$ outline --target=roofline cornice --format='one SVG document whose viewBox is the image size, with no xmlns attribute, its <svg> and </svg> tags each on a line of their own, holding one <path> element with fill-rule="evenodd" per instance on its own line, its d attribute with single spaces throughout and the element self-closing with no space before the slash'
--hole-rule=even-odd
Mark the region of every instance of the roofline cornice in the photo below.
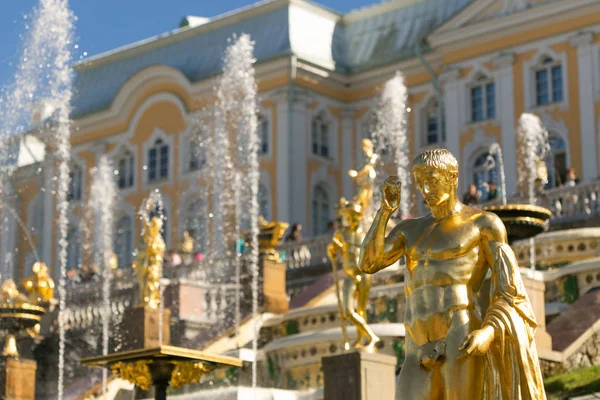
<svg viewBox="0 0 600 400">
<path fill-rule="evenodd" d="M 103 53 L 88 58 L 78 63 L 74 64 L 73 68 L 77 71 L 83 71 L 101 66 L 118 60 L 124 58 L 149 51 L 156 48 L 174 43 L 199 34 L 216 30 L 220 28 L 238 23 L 244 20 L 282 8 L 291 4 L 304 3 L 313 7 L 318 7 L 312 3 L 309 3 L 303 0 L 266 0 L 215 17 L 206 23 L 202 25 L 194 27 L 186 27 L 180 28 Z"/>
</svg>

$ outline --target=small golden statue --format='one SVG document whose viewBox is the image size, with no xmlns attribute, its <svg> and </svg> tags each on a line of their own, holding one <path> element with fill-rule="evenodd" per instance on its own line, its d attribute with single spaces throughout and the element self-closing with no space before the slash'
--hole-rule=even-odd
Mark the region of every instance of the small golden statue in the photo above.
<svg viewBox="0 0 600 400">
<path fill-rule="evenodd" d="M 34 305 L 43 304 L 48 304 L 51 300 L 53 298 L 55 285 L 54 281 L 49 276 L 47 266 L 41 262 L 37 262 L 33 264 L 32 269 L 33 274 L 23 280 L 21 284 L 29 294 L 29 302 Z"/>
<path fill-rule="evenodd" d="M 406 356 L 398 381 L 396 398 L 413 400 L 438 398 L 451 399 L 501 399 L 505 400 L 546 399 L 534 338 L 536 320 L 523 283 L 515 256 L 507 241 L 506 228 L 495 214 L 461 204 L 457 196 L 458 180 L 458 162 L 446 149 L 432 149 L 420 154 L 412 164 L 415 181 L 431 211 L 427 216 L 400 221 L 386 237 L 385 230 L 388 221 L 399 205 L 401 184 L 397 177 L 389 177 L 383 185 L 381 205 L 362 245 L 359 267 L 362 272 L 372 274 L 395 263 L 402 256 L 406 257 L 405 278 L 406 314 L 404 323 L 406 330 Z M 490 304 L 483 316 L 476 297 L 490 269 L 491 273 Z"/>
<path fill-rule="evenodd" d="M 282 262 L 279 252 L 274 248 L 279 245 L 280 245 L 284 235 L 289 225 L 288 223 L 276 221 L 267 222 L 261 215 L 259 218 L 259 250 L 267 259 L 278 263 Z"/>
<path fill-rule="evenodd" d="M 345 320 L 351 322 L 357 329 L 358 338 L 354 345 L 355 349 L 363 347 L 363 338 L 368 339 L 367 351 L 374 351 L 380 340 L 367 324 L 367 306 L 372 280 L 372 276 L 361 272 L 358 267 L 360 247 L 365 235 L 360 225 L 363 216 L 361 206 L 354 202 L 349 202 L 342 198 L 338 209 L 342 221 L 341 225 L 336 231 L 327 249 L 329 257 L 332 263 L 337 292 L 339 311 L 341 316 L 343 338 L 346 349 L 350 348 L 345 327 Z M 342 267 L 345 274 L 341 293 L 337 276 L 338 254 L 341 254 Z"/>
<path fill-rule="evenodd" d="M 143 239 L 146 249 L 145 253 L 140 254 L 139 258 L 133 263 L 133 267 L 137 275 L 140 289 L 141 304 L 150 307 L 154 309 L 158 308 L 160 301 L 160 280 L 162 277 L 162 270 L 164 255 L 166 249 L 164 241 L 161 234 L 163 223 L 159 217 L 154 217 L 145 223 L 145 230 Z"/>
<path fill-rule="evenodd" d="M 363 139 L 361 143 L 365 158 L 364 165 L 361 170 L 349 170 L 348 172 L 355 182 L 357 186 L 357 193 L 354 199 L 354 201 L 360 205 L 364 213 L 371 209 L 371 205 L 375 183 L 376 175 L 376 164 L 379 157 L 374 151 L 372 141 L 369 139 Z"/>
<path fill-rule="evenodd" d="M 191 236 L 188 231 L 183 232 L 183 237 L 182 242 L 180 248 L 181 253 L 186 254 L 192 254 L 194 251 L 194 240 Z"/>
<path fill-rule="evenodd" d="M 29 304 L 28 298 L 19 291 L 16 284 L 12 279 L 7 279 L 0 287 L 0 304 L 4 307 L 20 307 L 25 304 Z"/>
</svg>

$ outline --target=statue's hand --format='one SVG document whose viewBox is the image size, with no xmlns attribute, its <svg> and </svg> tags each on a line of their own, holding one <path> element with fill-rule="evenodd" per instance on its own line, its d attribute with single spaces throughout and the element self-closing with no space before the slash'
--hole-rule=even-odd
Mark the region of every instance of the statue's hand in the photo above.
<svg viewBox="0 0 600 400">
<path fill-rule="evenodd" d="M 495 333 L 493 327 L 488 325 L 478 330 L 472 332 L 466 337 L 461 345 L 458 350 L 464 353 L 459 356 L 459 359 L 472 355 L 482 355 L 488 350 L 490 346 L 493 341 Z"/>
<path fill-rule="evenodd" d="M 382 190 L 382 200 L 381 205 L 384 210 L 391 211 L 395 211 L 399 207 L 401 194 L 401 188 L 402 184 L 397 176 L 389 176 L 385 181 Z"/>
<path fill-rule="evenodd" d="M 357 175 L 358 177 L 358 172 L 355 170 L 349 170 L 348 173 L 350 177 L 355 178 Z"/>
</svg>

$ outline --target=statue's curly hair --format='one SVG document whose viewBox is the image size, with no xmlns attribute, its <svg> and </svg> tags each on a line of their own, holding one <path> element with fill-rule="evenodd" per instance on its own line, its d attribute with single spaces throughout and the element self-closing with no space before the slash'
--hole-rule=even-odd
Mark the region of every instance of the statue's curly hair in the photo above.
<svg viewBox="0 0 600 400">
<path fill-rule="evenodd" d="M 445 173 L 449 173 L 457 177 L 458 175 L 458 164 L 457 159 L 453 156 L 451 152 L 446 149 L 440 148 L 426 150 L 417 156 L 413 163 L 413 172 L 416 172 L 421 169 L 433 168 Z"/>
</svg>

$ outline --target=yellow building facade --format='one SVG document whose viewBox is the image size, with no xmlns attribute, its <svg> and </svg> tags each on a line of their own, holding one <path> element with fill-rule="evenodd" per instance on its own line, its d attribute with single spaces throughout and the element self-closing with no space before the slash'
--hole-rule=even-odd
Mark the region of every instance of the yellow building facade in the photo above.
<svg viewBox="0 0 600 400">
<path fill-rule="evenodd" d="M 115 247 L 122 265 L 129 264 L 141 227 L 135 212 L 151 190 L 160 189 L 165 200 L 167 246 L 174 249 L 192 221 L 204 231 L 210 231 L 213 200 L 210 169 L 190 151 L 192 138 L 198 126 L 212 131 L 212 114 L 220 62 L 228 38 L 235 33 L 249 33 L 256 44 L 256 74 L 259 88 L 261 152 L 260 206 L 265 218 L 303 224 L 305 236 L 323 234 L 333 217 L 333 206 L 340 196 L 352 197 L 353 183 L 345 171 L 361 163 L 360 140 L 370 135 L 370 124 L 382 86 L 399 71 L 404 74 L 409 93 L 407 127 L 411 158 L 423 149 L 442 146 L 456 154 L 460 164 L 460 192 L 464 192 L 469 184 L 498 179 L 479 167 L 492 142 L 502 145 L 509 194 L 516 191 L 515 127 L 522 112 L 538 114 L 551 136 L 551 185 L 559 183 L 565 168 L 574 167 L 582 182 L 594 180 L 599 176 L 600 84 L 600 2 L 589 0 L 549 0 L 515 1 L 493 0 L 396 0 L 342 14 L 303 0 L 274 0 L 206 20 L 187 19 L 178 30 L 80 62 L 76 67 L 72 138 L 72 171 L 69 240 L 69 269 L 91 261 L 90 237 L 85 227 L 91 223 L 83 210 L 90 193 L 90 172 L 104 153 L 114 160 L 120 192 L 115 217 Z M 26 275 L 32 263 L 32 247 L 36 247 L 41 259 L 57 269 L 57 240 L 51 151 L 42 160 L 24 166 L 15 174 L 13 203 L 19 217 L 32 227 L 30 244 L 13 217 L 6 215 L 2 241 L 3 250 L 17 248 L 16 257 L 10 259 L 18 278 Z M 414 214 L 425 212 L 415 192 Z M 197 238 L 199 252 L 207 239 Z"/>
</svg>

